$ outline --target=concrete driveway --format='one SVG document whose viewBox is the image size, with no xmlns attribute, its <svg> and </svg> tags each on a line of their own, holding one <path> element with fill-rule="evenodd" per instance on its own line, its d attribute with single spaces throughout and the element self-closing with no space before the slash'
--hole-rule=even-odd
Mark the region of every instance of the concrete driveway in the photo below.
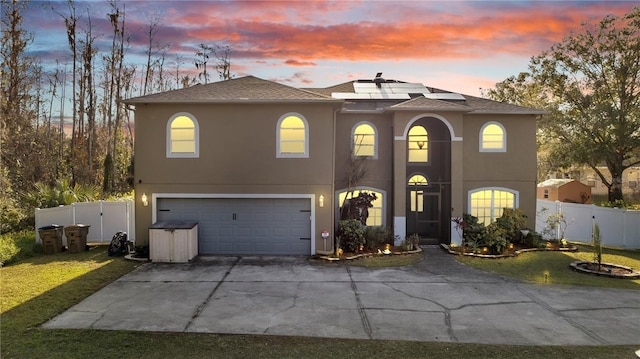
<svg viewBox="0 0 640 359">
<path fill-rule="evenodd" d="M 371 269 L 351 266 L 347 263 L 327 263 L 299 257 L 205 257 L 188 264 L 168 264 L 146 263 L 43 325 L 44 328 L 85 328 L 120 330 L 283 335 L 338 338 L 381 339 L 499 344 L 570 345 L 640 344 L 640 290 L 618 290 L 598 288 L 549 286 L 524 283 L 482 272 L 461 264 L 438 248 L 424 248 L 425 259 L 417 265 L 400 268 Z"/>
</svg>

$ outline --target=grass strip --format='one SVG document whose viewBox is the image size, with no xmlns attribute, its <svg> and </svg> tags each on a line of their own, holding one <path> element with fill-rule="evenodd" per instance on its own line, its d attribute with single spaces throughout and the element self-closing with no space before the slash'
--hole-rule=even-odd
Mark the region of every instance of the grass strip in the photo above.
<svg viewBox="0 0 640 359">
<path fill-rule="evenodd" d="M 456 256 L 457 260 L 478 269 L 525 281 L 543 284 L 570 285 L 640 290 L 640 279 L 631 280 L 605 277 L 576 272 L 570 269 L 569 264 L 574 261 L 593 261 L 593 252 L 591 246 L 577 245 L 579 251 L 575 252 L 543 251 L 523 253 L 514 257 L 490 259 L 467 256 Z M 621 265 L 640 270 L 640 251 L 634 250 L 623 250 L 604 248 L 602 261 Z"/>
</svg>

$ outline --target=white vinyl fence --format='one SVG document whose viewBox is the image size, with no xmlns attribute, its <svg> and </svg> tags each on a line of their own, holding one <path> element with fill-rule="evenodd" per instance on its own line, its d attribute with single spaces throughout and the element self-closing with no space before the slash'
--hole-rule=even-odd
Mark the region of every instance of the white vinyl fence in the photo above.
<svg viewBox="0 0 640 359">
<path fill-rule="evenodd" d="M 537 201 L 536 231 L 542 234 L 548 225 L 547 221 L 550 215 L 562 213 L 569 224 L 565 232 L 565 238 L 569 241 L 587 243 L 591 243 L 592 233 L 594 222 L 599 225 L 602 243 L 605 246 L 618 247 L 628 249 L 640 249 L 640 211 L 599 207 L 600 206 L 548 201 L 539 199 Z M 560 231 L 556 230 L 554 239 L 559 239 Z"/>
<path fill-rule="evenodd" d="M 90 225 L 87 237 L 87 243 L 109 243 L 114 235 L 120 231 L 126 232 L 129 240 L 135 241 L 135 232 L 134 209 L 133 201 L 129 200 L 125 201 L 111 202 L 104 201 L 80 203 L 75 203 L 71 205 L 53 208 L 35 209 L 36 242 L 42 243 L 38 232 L 38 228 L 54 224 L 64 226 L 79 224 Z M 66 238 L 63 237 L 63 243 L 66 243 Z"/>
</svg>

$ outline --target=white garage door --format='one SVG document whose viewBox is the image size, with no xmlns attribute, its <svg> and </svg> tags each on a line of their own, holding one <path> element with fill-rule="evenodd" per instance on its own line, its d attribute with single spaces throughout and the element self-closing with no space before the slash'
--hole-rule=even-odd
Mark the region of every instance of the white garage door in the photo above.
<svg viewBox="0 0 640 359">
<path fill-rule="evenodd" d="M 185 198 L 159 198 L 157 202 L 157 220 L 193 220 L 198 222 L 198 230 L 199 254 L 244 255 L 311 255 L 311 212 L 309 199 L 239 199 Z"/>
</svg>

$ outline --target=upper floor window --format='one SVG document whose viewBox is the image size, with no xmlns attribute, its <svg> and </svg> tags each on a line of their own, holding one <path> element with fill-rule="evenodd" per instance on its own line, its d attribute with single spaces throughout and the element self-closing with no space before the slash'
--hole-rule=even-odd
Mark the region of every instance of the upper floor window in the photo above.
<svg viewBox="0 0 640 359">
<path fill-rule="evenodd" d="M 408 137 L 408 162 L 428 162 L 428 133 L 426 129 L 422 126 L 414 126 L 409 130 Z"/>
<path fill-rule="evenodd" d="M 167 124 L 167 140 L 166 157 L 185 158 L 193 158 L 199 156 L 199 128 L 198 123 L 194 116 L 188 113 L 179 113 L 171 117 Z"/>
<path fill-rule="evenodd" d="M 367 123 L 361 123 L 354 126 L 353 133 L 353 156 L 371 157 L 376 158 L 377 156 L 377 146 L 376 148 L 377 137 L 375 129 L 371 124 Z"/>
<path fill-rule="evenodd" d="M 500 188 L 482 188 L 470 192 L 469 197 L 469 213 L 478 218 L 479 223 L 489 224 L 502 215 L 504 208 L 516 209 L 518 205 L 518 192 L 510 189 Z"/>
<path fill-rule="evenodd" d="M 282 116 L 279 120 L 277 126 L 277 157 L 308 157 L 308 146 L 309 138 L 308 125 L 306 119 L 298 114 L 290 113 Z"/>
<path fill-rule="evenodd" d="M 504 128 L 500 123 L 496 122 L 488 122 L 481 128 L 480 133 L 480 152 L 506 152 L 506 132 Z"/>
</svg>

